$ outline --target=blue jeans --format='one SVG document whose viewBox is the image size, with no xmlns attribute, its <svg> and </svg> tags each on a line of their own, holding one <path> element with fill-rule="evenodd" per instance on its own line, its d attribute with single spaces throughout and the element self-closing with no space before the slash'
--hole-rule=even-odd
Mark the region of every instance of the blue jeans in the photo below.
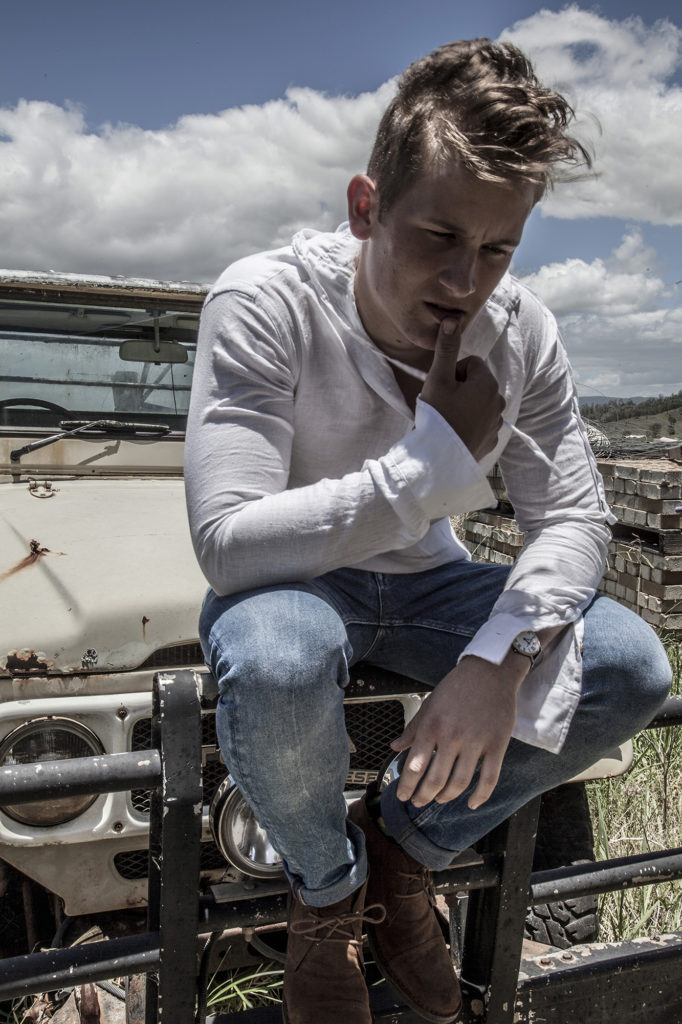
<svg viewBox="0 0 682 1024">
<path fill-rule="evenodd" d="M 347 818 L 343 792 L 349 764 L 349 746 L 344 722 L 343 699 L 351 665 L 360 660 L 400 672 L 432 688 L 453 668 L 461 651 L 486 619 L 506 580 L 507 567 L 462 561 L 417 574 L 392 575 L 343 568 L 309 582 L 278 585 L 226 597 L 208 591 L 201 614 L 200 635 L 206 661 L 220 686 L 216 722 L 220 747 L 231 774 L 279 852 L 298 895 L 309 905 L 324 906 L 345 898 L 364 881 L 367 869 L 363 836 Z M 531 798 L 573 777 L 647 724 L 667 694 L 672 676 L 668 660 L 654 632 L 636 615 L 608 598 L 597 597 L 585 614 L 582 697 L 559 755 L 511 739 L 493 796 L 474 812 L 466 806 L 472 787 L 452 802 L 419 807 L 397 800 L 394 783 L 382 796 L 382 815 L 389 831 L 414 857 L 431 868 L 441 868 Z"/>
</svg>

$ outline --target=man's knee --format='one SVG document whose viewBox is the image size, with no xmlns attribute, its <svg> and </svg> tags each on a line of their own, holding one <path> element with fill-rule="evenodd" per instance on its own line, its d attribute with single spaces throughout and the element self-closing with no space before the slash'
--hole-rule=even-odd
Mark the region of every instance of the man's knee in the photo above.
<svg viewBox="0 0 682 1024">
<path fill-rule="evenodd" d="M 639 719 L 646 721 L 655 713 L 667 695 L 672 681 L 671 667 L 664 648 L 654 630 L 635 613 L 606 597 L 599 597 L 585 615 L 585 670 L 593 677 L 600 677 L 607 681 L 611 698 L 622 707 L 628 705 L 635 709 Z"/>
<path fill-rule="evenodd" d="M 207 599 L 202 611 L 200 634 L 206 659 L 222 690 L 237 681 L 269 693 L 281 686 L 298 689 L 316 685 L 325 679 L 343 688 L 348 680 L 348 664 L 351 654 L 343 622 L 330 606 L 315 595 L 302 590 L 275 588 L 227 598 Z"/>
</svg>

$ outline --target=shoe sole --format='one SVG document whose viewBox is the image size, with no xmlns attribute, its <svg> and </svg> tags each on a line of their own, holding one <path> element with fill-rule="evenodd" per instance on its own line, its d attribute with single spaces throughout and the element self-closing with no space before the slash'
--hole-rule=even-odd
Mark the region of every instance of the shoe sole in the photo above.
<svg viewBox="0 0 682 1024">
<path fill-rule="evenodd" d="M 377 950 L 373 931 L 367 930 L 367 939 L 369 947 L 376 965 L 382 975 L 409 1008 L 430 1024 L 453 1024 L 460 1019 L 463 1007 L 461 1002 L 454 1016 L 438 1016 L 431 1013 L 415 1002 L 401 986 L 398 980 L 394 978 L 389 970 L 387 970 Z"/>
</svg>

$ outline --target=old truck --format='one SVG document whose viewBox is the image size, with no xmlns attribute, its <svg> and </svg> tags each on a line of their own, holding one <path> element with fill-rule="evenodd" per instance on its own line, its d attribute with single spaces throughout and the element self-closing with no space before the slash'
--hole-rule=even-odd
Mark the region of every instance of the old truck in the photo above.
<svg viewBox="0 0 682 1024">
<path fill-rule="evenodd" d="M 0 766 L 147 749 L 150 743 L 152 679 L 155 671 L 203 667 L 197 636 L 198 611 L 206 585 L 194 558 L 187 526 L 182 477 L 184 426 L 189 399 L 199 315 L 206 288 L 196 284 L 0 271 Z M 127 794 L 91 795 L 0 807 L 0 956 L 48 942 L 73 919 L 97 920 L 146 905 L 150 793 L 143 788 Z M 348 786 L 360 787 L 376 774 L 394 737 L 419 704 L 419 697 L 406 693 L 379 700 L 350 700 L 346 714 L 353 751 Z M 202 763 L 204 814 L 200 867 L 205 884 L 231 871 L 211 832 L 211 802 L 228 773 L 218 753 L 212 712 L 202 716 Z M 224 785 L 212 816 L 224 818 L 228 791 Z"/>
</svg>

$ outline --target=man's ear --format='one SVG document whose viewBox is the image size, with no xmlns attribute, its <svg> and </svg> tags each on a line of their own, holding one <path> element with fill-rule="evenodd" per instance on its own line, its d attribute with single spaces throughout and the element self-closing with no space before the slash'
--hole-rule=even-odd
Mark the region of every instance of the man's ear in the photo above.
<svg viewBox="0 0 682 1024">
<path fill-rule="evenodd" d="M 351 180 L 347 188 L 348 210 L 348 218 L 351 230 L 354 236 L 363 241 L 369 239 L 373 224 L 377 216 L 378 204 L 378 195 L 376 186 L 370 177 L 364 174 L 357 174 Z"/>
</svg>

